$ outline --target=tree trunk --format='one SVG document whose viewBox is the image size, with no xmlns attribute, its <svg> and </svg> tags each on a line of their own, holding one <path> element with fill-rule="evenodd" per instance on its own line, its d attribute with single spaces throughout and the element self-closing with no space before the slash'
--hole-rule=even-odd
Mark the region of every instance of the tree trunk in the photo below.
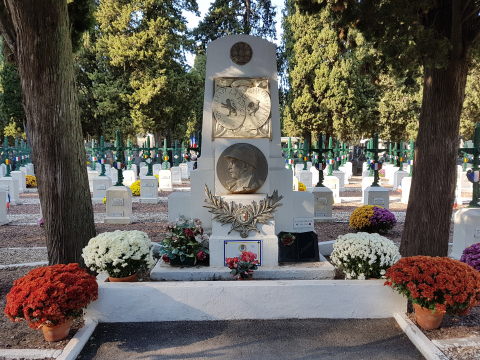
<svg viewBox="0 0 480 360">
<path fill-rule="evenodd" d="M 447 1 L 429 15 L 437 33 L 448 37 L 452 46 L 446 67 L 441 69 L 424 66 L 424 87 L 418 134 L 415 149 L 412 183 L 400 251 L 403 256 L 427 255 L 432 256 L 447 256 L 449 235 L 455 192 L 459 138 L 459 127 L 464 98 L 468 70 L 467 51 L 470 44 L 462 25 L 467 27 L 471 25 L 462 21 L 463 6 L 461 1 Z"/>
<path fill-rule="evenodd" d="M 458 140 L 460 117 L 463 103 L 468 69 L 465 61 L 459 61 L 446 69 L 437 69 L 425 68 L 424 74 L 425 78 L 423 96 L 418 135 L 416 142 L 412 182 L 403 235 L 400 250 L 402 256 L 427 255 L 432 256 L 447 256 L 449 235 L 455 192 L 459 140 Z"/>
<path fill-rule="evenodd" d="M 82 249 L 95 234 L 94 218 L 86 168 L 86 159 L 82 139 L 82 134 L 74 75 L 73 58 L 66 0 L 6 0 L 11 13 L 16 33 L 17 56 L 24 98 L 24 105 L 35 163 L 35 169 L 38 181 L 38 188 L 44 221 L 49 263 L 84 263 L 81 255 Z"/>
</svg>

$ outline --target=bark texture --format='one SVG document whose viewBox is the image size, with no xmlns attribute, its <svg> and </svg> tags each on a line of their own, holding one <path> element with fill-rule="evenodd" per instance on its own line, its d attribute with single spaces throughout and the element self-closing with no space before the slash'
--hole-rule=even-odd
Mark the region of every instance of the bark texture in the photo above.
<svg viewBox="0 0 480 360">
<path fill-rule="evenodd" d="M 83 143 L 74 73 L 72 47 L 66 0 L 7 0 L 6 4 L 11 14 L 16 35 L 17 56 L 24 99 L 24 105 L 34 158 L 39 194 L 44 220 L 49 264 L 77 262 L 84 266 L 81 256 L 82 249 L 95 234 L 94 220 L 86 167 L 86 158 Z"/>
<path fill-rule="evenodd" d="M 471 24 L 462 20 L 462 2 L 453 0 L 445 2 L 441 9 L 436 14 L 436 32 L 448 37 L 452 46 L 447 66 L 441 69 L 429 67 L 424 67 L 424 88 L 418 135 L 415 148 L 412 182 L 403 235 L 400 250 L 402 256 L 426 255 L 433 256 L 447 256 L 449 232 L 454 201 L 459 140 L 458 136 L 460 119 L 464 98 L 468 68 L 467 51 L 471 41 L 466 30 Z"/>
</svg>

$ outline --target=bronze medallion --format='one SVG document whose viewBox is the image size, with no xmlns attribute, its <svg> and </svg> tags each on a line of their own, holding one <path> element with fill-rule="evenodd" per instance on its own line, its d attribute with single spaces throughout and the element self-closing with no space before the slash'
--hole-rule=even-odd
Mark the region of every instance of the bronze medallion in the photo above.
<svg viewBox="0 0 480 360">
<path fill-rule="evenodd" d="M 255 193 L 264 183 L 268 174 L 268 163 L 263 153 L 255 146 L 245 143 L 237 143 L 229 147 L 222 153 L 217 162 L 216 170 L 218 178 L 223 186 L 231 193 L 236 194 L 242 194 Z M 237 219 L 241 222 L 242 215 L 248 222 L 248 214 L 241 214 Z"/>
<path fill-rule="evenodd" d="M 248 44 L 244 42 L 238 42 L 231 47 L 230 52 L 230 57 L 233 62 L 238 65 L 245 65 L 251 60 L 253 53 L 252 49 L 249 44 Z"/>
</svg>

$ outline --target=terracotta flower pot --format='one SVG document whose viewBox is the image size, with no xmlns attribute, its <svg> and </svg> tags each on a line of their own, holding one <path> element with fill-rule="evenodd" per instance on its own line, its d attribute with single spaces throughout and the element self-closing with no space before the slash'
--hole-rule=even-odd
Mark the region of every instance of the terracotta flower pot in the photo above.
<svg viewBox="0 0 480 360">
<path fill-rule="evenodd" d="M 73 318 L 69 317 L 64 323 L 58 325 L 52 326 L 43 326 L 42 329 L 44 336 L 46 341 L 52 342 L 59 341 L 64 339 L 68 336 L 73 322 Z"/>
<path fill-rule="evenodd" d="M 136 282 L 137 280 L 137 273 L 133 273 L 135 274 L 126 277 L 122 277 L 118 278 L 111 277 L 109 276 L 108 278 L 110 283 L 111 282 Z"/>
<path fill-rule="evenodd" d="M 415 317 L 418 325 L 424 329 L 429 330 L 438 329 L 445 313 L 437 310 L 432 315 L 432 310 L 422 307 L 414 302 L 413 306 L 415 310 Z"/>
</svg>

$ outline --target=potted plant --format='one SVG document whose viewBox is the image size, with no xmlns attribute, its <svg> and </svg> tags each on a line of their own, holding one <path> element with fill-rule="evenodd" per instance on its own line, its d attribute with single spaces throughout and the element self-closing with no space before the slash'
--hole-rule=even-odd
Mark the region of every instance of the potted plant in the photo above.
<svg viewBox="0 0 480 360">
<path fill-rule="evenodd" d="M 253 277 L 253 271 L 258 269 L 258 264 L 257 255 L 251 252 L 243 251 L 239 257 L 230 258 L 226 258 L 226 264 L 231 270 L 230 274 L 231 274 L 239 280 L 251 280 Z"/>
<path fill-rule="evenodd" d="M 372 234 L 360 232 L 358 233 L 351 233 L 339 236 L 333 245 L 333 250 L 330 257 L 331 261 L 338 267 L 342 269 L 347 279 L 357 279 L 361 280 L 384 277 L 386 270 L 398 261 L 401 257 L 397 246 L 390 240 L 378 234 Z"/>
<path fill-rule="evenodd" d="M 87 273 L 85 269 L 81 269 L 77 263 L 67 265 L 61 264 L 36 268 L 32 270 L 25 276 L 16 280 L 7 297 L 7 304 L 4 312 L 11 321 L 29 321 L 29 327 L 33 329 L 43 329 L 46 341 L 58 341 L 68 336 L 73 319 L 83 316 L 83 309 L 92 301 L 98 299 L 98 285 L 95 277 Z"/>
<path fill-rule="evenodd" d="M 456 260 L 445 257 L 414 256 L 400 259 L 397 263 L 387 270 L 385 275 L 386 279 L 385 285 L 389 286 L 412 301 L 415 310 L 416 322 L 425 329 L 435 329 L 439 327 L 444 314 L 466 314 L 473 307 L 480 304 L 480 273 L 468 265 Z"/>
<path fill-rule="evenodd" d="M 474 244 L 469 247 L 465 248 L 460 259 L 461 262 L 466 263 L 466 264 L 471 266 L 478 271 L 480 271 L 480 243 L 475 243 L 477 244 Z"/>
<path fill-rule="evenodd" d="M 83 250 L 82 256 L 86 265 L 93 271 L 99 272 L 104 271 L 108 273 L 109 281 L 113 282 L 124 281 L 136 281 L 137 275 L 137 271 L 142 268 L 149 269 L 153 268 L 156 262 L 153 256 L 153 248 L 151 241 L 146 233 L 137 230 L 129 231 L 122 231 L 118 230 L 113 232 L 106 232 L 98 235 L 90 240 L 88 244 Z"/>
<path fill-rule="evenodd" d="M 393 228 L 397 223 L 395 216 L 387 209 L 373 205 L 365 205 L 358 208 L 351 214 L 349 223 L 350 227 L 358 231 L 362 231 L 372 233 L 385 232 Z"/>
<path fill-rule="evenodd" d="M 164 229 L 166 231 L 165 238 L 160 245 L 161 247 L 159 252 L 164 262 L 173 265 L 184 265 L 191 266 L 196 265 L 198 261 L 205 261 L 209 253 L 208 249 L 209 239 L 208 235 L 204 234 L 201 221 L 197 219 L 189 220 L 182 216 L 182 217 L 173 222 L 169 223 Z"/>
</svg>

